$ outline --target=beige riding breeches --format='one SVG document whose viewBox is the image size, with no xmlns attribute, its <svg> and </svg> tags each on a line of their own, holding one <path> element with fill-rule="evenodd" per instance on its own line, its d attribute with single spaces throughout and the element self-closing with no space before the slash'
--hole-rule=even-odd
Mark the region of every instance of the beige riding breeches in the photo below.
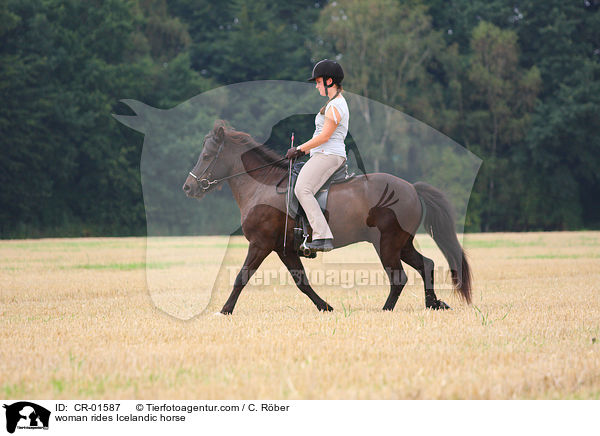
<svg viewBox="0 0 600 436">
<path fill-rule="evenodd" d="M 333 238 L 333 235 L 315 197 L 317 192 L 327 180 L 346 160 L 343 156 L 314 153 L 301 169 L 297 179 L 294 191 L 302 207 L 306 213 L 309 222 L 312 229 L 312 240 Z"/>
</svg>

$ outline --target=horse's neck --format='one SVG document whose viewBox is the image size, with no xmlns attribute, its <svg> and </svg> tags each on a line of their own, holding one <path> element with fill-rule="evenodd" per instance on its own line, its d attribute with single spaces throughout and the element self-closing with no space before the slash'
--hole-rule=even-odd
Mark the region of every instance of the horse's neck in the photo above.
<svg viewBox="0 0 600 436">
<path fill-rule="evenodd" d="M 244 173 L 228 180 L 231 190 L 240 210 L 243 212 L 249 205 L 253 205 L 261 195 L 267 196 L 273 194 L 268 190 L 271 189 L 274 193 L 275 185 L 285 172 L 272 165 L 254 171 L 250 171 L 273 162 L 251 149 L 247 149 L 242 151 L 235 160 L 236 161 L 232 167 L 231 174 Z"/>
<path fill-rule="evenodd" d="M 256 187 L 252 186 L 253 180 L 245 174 L 228 180 L 229 185 L 235 200 L 241 212 L 246 208 L 248 200 L 250 197 L 249 193 L 256 189 Z"/>
</svg>

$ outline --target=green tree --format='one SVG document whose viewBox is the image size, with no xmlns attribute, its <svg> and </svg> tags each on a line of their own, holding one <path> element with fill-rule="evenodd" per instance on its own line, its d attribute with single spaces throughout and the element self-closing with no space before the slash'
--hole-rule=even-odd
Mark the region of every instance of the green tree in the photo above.
<svg viewBox="0 0 600 436">
<path fill-rule="evenodd" d="M 532 118 L 532 126 L 523 150 L 519 150 L 519 159 L 527 165 L 528 202 L 523 206 L 527 220 L 523 228 L 530 229 L 569 229 L 585 227 L 597 227 L 600 223 L 600 208 L 596 200 L 600 194 L 600 181 L 598 169 L 600 165 L 600 124 L 597 119 L 600 108 L 599 90 L 600 86 L 600 35 L 597 30 L 600 26 L 600 2 L 596 0 L 581 2 L 561 2 L 556 0 L 541 3 L 529 1 L 522 5 L 523 17 L 519 31 L 525 46 L 524 54 L 528 62 L 539 66 L 543 85 L 540 95 L 542 103 L 537 106 Z"/>
<path fill-rule="evenodd" d="M 443 31 L 447 42 L 458 42 L 463 59 L 467 60 L 472 49 L 470 41 L 473 30 L 481 21 L 487 21 L 504 30 L 511 30 L 517 34 L 521 53 L 518 62 L 521 69 L 538 68 L 541 81 L 538 97 L 524 140 L 510 151 L 512 161 L 510 175 L 515 175 L 514 192 L 495 197 L 496 213 L 502 212 L 502 218 L 493 225 L 497 228 L 520 230 L 535 229 L 560 229 L 598 226 L 600 222 L 600 208 L 593 199 L 600 195 L 600 183 L 596 176 L 599 163 L 595 157 L 600 155 L 596 138 L 600 137 L 600 124 L 589 120 L 600 111 L 597 100 L 598 66 L 600 59 L 600 1 L 593 0 L 577 2 L 521 0 L 517 2 L 505 0 L 490 2 L 479 0 L 454 0 L 450 3 L 439 0 L 427 0 L 434 25 Z M 480 108 L 479 103 L 468 98 L 470 93 L 468 82 L 460 81 L 463 99 L 447 92 L 447 104 L 460 104 L 461 120 Z M 476 141 L 470 129 L 462 122 L 444 131 L 465 145 Z M 486 183 L 478 183 L 474 197 L 485 197 Z M 473 216 L 480 215 L 483 203 L 476 203 L 470 210 Z M 484 176 L 487 169 L 485 163 L 480 174 Z"/>
<path fill-rule="evenodd" d="M 195 1 L 187 0 L 175 0 L 169 3 L 169 9 L 188 24 L 192 40 L 191 55 L 192 66 L 204 76 L 211 78 L 222 84 L 228 84 L 246 81 L 274 79 L 293 80 L 304 80 L 309 75 L 311 62 L 307 41 L 311 38 L 312 26 L 320 10 L 317 3 L 294 0 L 279 2 L 240 0 L 225 2 L 210 0 Z"/>
<path fill-rule="evenodd" d="M 185 28 L 168 27 L 176 36 L 168 37 L 164 28 L 158 33 L 155 27 L 146 25 L 155 8 L 146 9 L 136 1 L 111 0 L 100 2 L 83 2 L 72 0 L 8 0 L 0 13 L 4 18 L 0 33 L 0 90 L 4 104 L 0 108 L 0 134 L 3 138 L 0 159 L 0 216 L 3 235 L 23 236 L 73 234 L 140 234 L 144 228 L 144 214 L 139 177 L 141 137 L 119 125 L 110 115 L 118 110 L 119 98 L 136 98 L 156 105 L 177 103 L 209 87 L 208 83 L 191 70 L 185 47 L 157 41 L 187 40 L 182 35 Z M 151 55 L 151 47 L 156 48 L 156 61 Z"/>
<path fill-rule="evenodd" d="M 420 93 L 428 82 L 427 66 L 434 54 L 441 51 L 443 44 L 440 34 L 433 29 L 425 6 L 418 1 L 402 3 L 392 0 L 384 0 L 373 3 L 367 0 L 343 0 L 329 3 L 324 9 L 316 26 L 321 40 L 329 42 L 321 47 L 318 43 L 312 46 L 318 58 L 337 54 L 345 69 L 347 78 L 343 81 L 346 89 L 417 116 L 424 112 L 429 102 Z M 386 112 L 387 117 L 382 120 L 375 120 L 370 113 L 371 107 L 365 104 L 358 108 L 366 121 L 374 145 L 365 150 L 365 158 L 372 163 L 374 171 L 380 171 L 382 161 L 392 154 L 386 145 L 392 132 L 390 112 Z"/>
<path fill-rule="evenodd" d="M 505 192 L 515 190 L 514 179 L 511 175 L 516 169 L 512 157 L 514 147 L 521 146 L 530 123 L 530 114 L 535 103 L 540 83 L 540 73 L 536 67 L 526 70 L 521 69 L 518 64 L 519 54 L 517 36 L 513 31 L 501 29 L 490 23 L 482 21 L 474 30 L 471 41 L 472 54 L 468 74 L 468 80 L 473 89 L 470 97 L 474 104 L 473 109 L 465 117 L 466 128 L 470 131 L 468 147 L 484 159 L 483 173 L 479 179 L 482 184 L 481 188 L 485 194 L 485 201 L 482 210 L 482 223 L 484 231 L 501 228 L 507 218 L 501 209 L 506 209 L 507 204 L 499 200 Z M 505 199 L 514 205 L 509 199 L 509 194 Z"/>
</svg>

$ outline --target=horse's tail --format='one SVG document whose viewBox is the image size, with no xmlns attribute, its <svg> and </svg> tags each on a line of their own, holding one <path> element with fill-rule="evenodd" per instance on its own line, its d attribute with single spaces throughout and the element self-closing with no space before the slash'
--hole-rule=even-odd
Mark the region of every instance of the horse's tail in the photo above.
<svg viewBox="0 0 600 436">
<path fill-rule="evenodd" d="M 453 209 L 450 203 L 446 197 L 441 191 L 426 183 L 422 182 L 418 182 L 413 185 L 417 193 L 426 206 L 424 211 L 425 217 L 423 224 L 425 229 L 432 237 L 442 252 L 448 262 L 451 272 L 454 287 L 461 295 L 467 303 L 471 303 L 471 271 L 464 252 L 458 240 L 454 225 L 455 221 Z"/>
</svg>

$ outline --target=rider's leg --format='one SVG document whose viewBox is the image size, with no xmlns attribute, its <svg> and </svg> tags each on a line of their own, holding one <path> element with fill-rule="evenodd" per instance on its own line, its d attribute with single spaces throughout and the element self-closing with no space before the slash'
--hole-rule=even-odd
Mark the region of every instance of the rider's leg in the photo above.
<svg viewBox="0 0 600 436">
<path fill-rule="evenodd" d="M 306 162 L 299 173 L 294 191 L 307 216 L 313 232 L 312 237 L 313 241 L 320 239 L 332 239 L 333 235 L 315 197 L 316 193 L 333 173 L 344 163 L 345 157 L 334 155 L 328 155 L 321 153 L 314 153 L 312 157 Z"/>
</svg>

